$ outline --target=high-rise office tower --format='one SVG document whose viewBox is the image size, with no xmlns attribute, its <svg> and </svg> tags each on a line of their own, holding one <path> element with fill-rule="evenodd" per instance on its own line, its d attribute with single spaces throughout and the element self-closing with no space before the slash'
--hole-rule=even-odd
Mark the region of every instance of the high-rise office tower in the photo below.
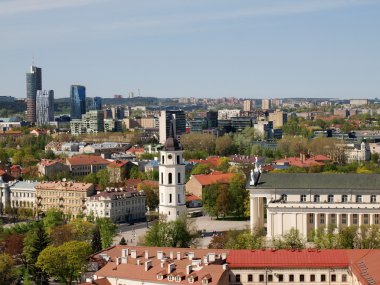
<svg viewBox="0 0 380 285">
<path fill-rule="evenodd" d="M 29 73 L 26 73 L 26 78 L 27 112 L 27 117 L 28 121 L 32 122 L 36 122 L 36 100 L 37 90 L 42 90 L 42 69 L 32 65 Z"/>
<path fill-rule="evenodd" d="M 182 135 L 186 133 L 186 121 L 185 114 L 183 110 L 163 110 L 165 111 L 161 111 L 161 114 L 159 120 L 159 140 L 161 144 L 164 144 L 169 136 L 170 127 L 170 123 L 174 115 L 174 127 L 175 133 L 177 137 Z"/>
<path fill-rule="evenodd" d="M 38 126 L 48 125 L 50 121 L 54 121 L 54 91 L 52 90 L 39 90 L 37 91 L 36 100 L 36 121 Z"/>
<path fill-rule="evenodd" d="M 86 90 L 85 86 L 77 85 L 71 85 L 70 90 L 70 101 L 71 115 L 71 119 L 81 119 L 82 115 L 86 113 Z"/>
<path fill-rule="evenodd" d="M 95 97 L 91 98 L 88 98 L 87 104 L 88 102 L 87 111 L 94 110 L 102 110 L 102 98 L 100 97 Z"/>
</svg>

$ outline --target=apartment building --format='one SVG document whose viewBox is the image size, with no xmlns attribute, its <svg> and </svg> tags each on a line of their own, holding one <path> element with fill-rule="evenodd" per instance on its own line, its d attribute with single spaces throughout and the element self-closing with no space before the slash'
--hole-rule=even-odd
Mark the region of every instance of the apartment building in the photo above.
<svg viewBox="0 0 380 285">
<path fill-rule="evenodd" d="M 66 165 L 68 165 L 71 172 L 73 176 L 84 176 L 89 174 L 98 172 L 98 171 L 106 168 L 109 163 L 111 162 L 99 156 L 91 155 L 78 155 L 66 159 Z"/>
</svg>

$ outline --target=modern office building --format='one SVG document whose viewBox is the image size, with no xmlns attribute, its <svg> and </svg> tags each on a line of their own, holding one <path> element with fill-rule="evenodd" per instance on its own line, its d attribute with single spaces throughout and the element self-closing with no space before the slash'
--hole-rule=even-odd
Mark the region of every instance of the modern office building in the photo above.
<svg viewBox="0 0 380 285">
<path fill-rule="evenodd" d="M 77 85 L 71 85 L 70 90 L 70 99 L 71 119 L 81 119 L 82 115 L 86 113 L 86 90 L 85 86 Z"/>
<path fill-rule="evenodd" d="M 36 121 L 38 126 L 48 125 L 50 121 L 51 122 L 54 121 L 54 91 L 52 90 L 39 90 L 37 91 L 36 100 Z"/>
<path fill-rule="evenodd" d="M 218 111 L 208 111 L 206 115 L 207 119 L 208 128 L 210 129 L 217 128 L 218 126 Z"/>
<path fill-rule="evenodd" d="M 177 137 L 177 138 L 182 135 L 186 133 L 186 121 L 185 114 L 183 110 L 163 110 L 165 111 L 161 111 L 161 114 L 159 120 L 159 137 L 160 143 L 164 144 L 169 136 L 170 126 L 170 120 L 171 122 L 173 115 L 175 119 L 174 123 L 175 133 Z"/>
<path fill-rule="evenodd" d="M 29 73 L 26 73 L 26 78 L 27 112 L 27 117 L 28 121 L 32 122 L 36 122 L 36 100 L 37 90 L 42 90 L 42 69 L 32 65 Z"/>
<path fill-rule="evenodd" d="M 87 105 L 87 111 L 94 110 L 102 110 L 102 98 L 100 97 L 95 97 L 91 98 L 88 98 Z"/>
</svg>

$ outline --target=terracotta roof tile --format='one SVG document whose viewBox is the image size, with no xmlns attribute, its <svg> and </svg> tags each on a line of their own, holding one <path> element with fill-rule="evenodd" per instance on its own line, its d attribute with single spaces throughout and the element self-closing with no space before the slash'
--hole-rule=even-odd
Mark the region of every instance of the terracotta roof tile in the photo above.
<svg viewBox="0 0 380 285">
<path fill-rule="evenodd" d="M 233 173 L 225 173 L 216 172 L 209 174 L 205 174 L 193 175 L 192 177 L 198 181 L 202 186 L 205 186 L 217 183 L 223 183 L 221 184 L 229 183 L 235 174 Z"/>
<path fill-rule="evenodd" d="M 92 155 L 79 155 L 68 158 L 67 157 L 67 162 L 72 165 L 99 165 L 103 164 L 108 165 L 110 162 L 108 160 L 101 158 L 103 157 Z"/>
</svg>

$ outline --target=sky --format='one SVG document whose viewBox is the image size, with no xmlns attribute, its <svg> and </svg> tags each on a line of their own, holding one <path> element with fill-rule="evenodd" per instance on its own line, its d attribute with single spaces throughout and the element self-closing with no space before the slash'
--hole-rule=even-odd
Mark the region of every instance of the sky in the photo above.
<svg viewBox="0 0 380 285">
<path fill-rule="evenodd" d="M 129 92 L 154 97 L 188 97 L 211 98 L 226 97 L 259 98 L 314 97 L 355 98 L 374 98 L 380 96 L 380 0 L 0 0 L 0 96 L 26 97 L 25 76 L 33 62 L 42 69 L 43 89 L 54 89 L 56 98 L 68 97 L 70 84 L 86 85 L 88 97 L 112 97 L 115 93 L 127 96 Z"/>
</svg>

